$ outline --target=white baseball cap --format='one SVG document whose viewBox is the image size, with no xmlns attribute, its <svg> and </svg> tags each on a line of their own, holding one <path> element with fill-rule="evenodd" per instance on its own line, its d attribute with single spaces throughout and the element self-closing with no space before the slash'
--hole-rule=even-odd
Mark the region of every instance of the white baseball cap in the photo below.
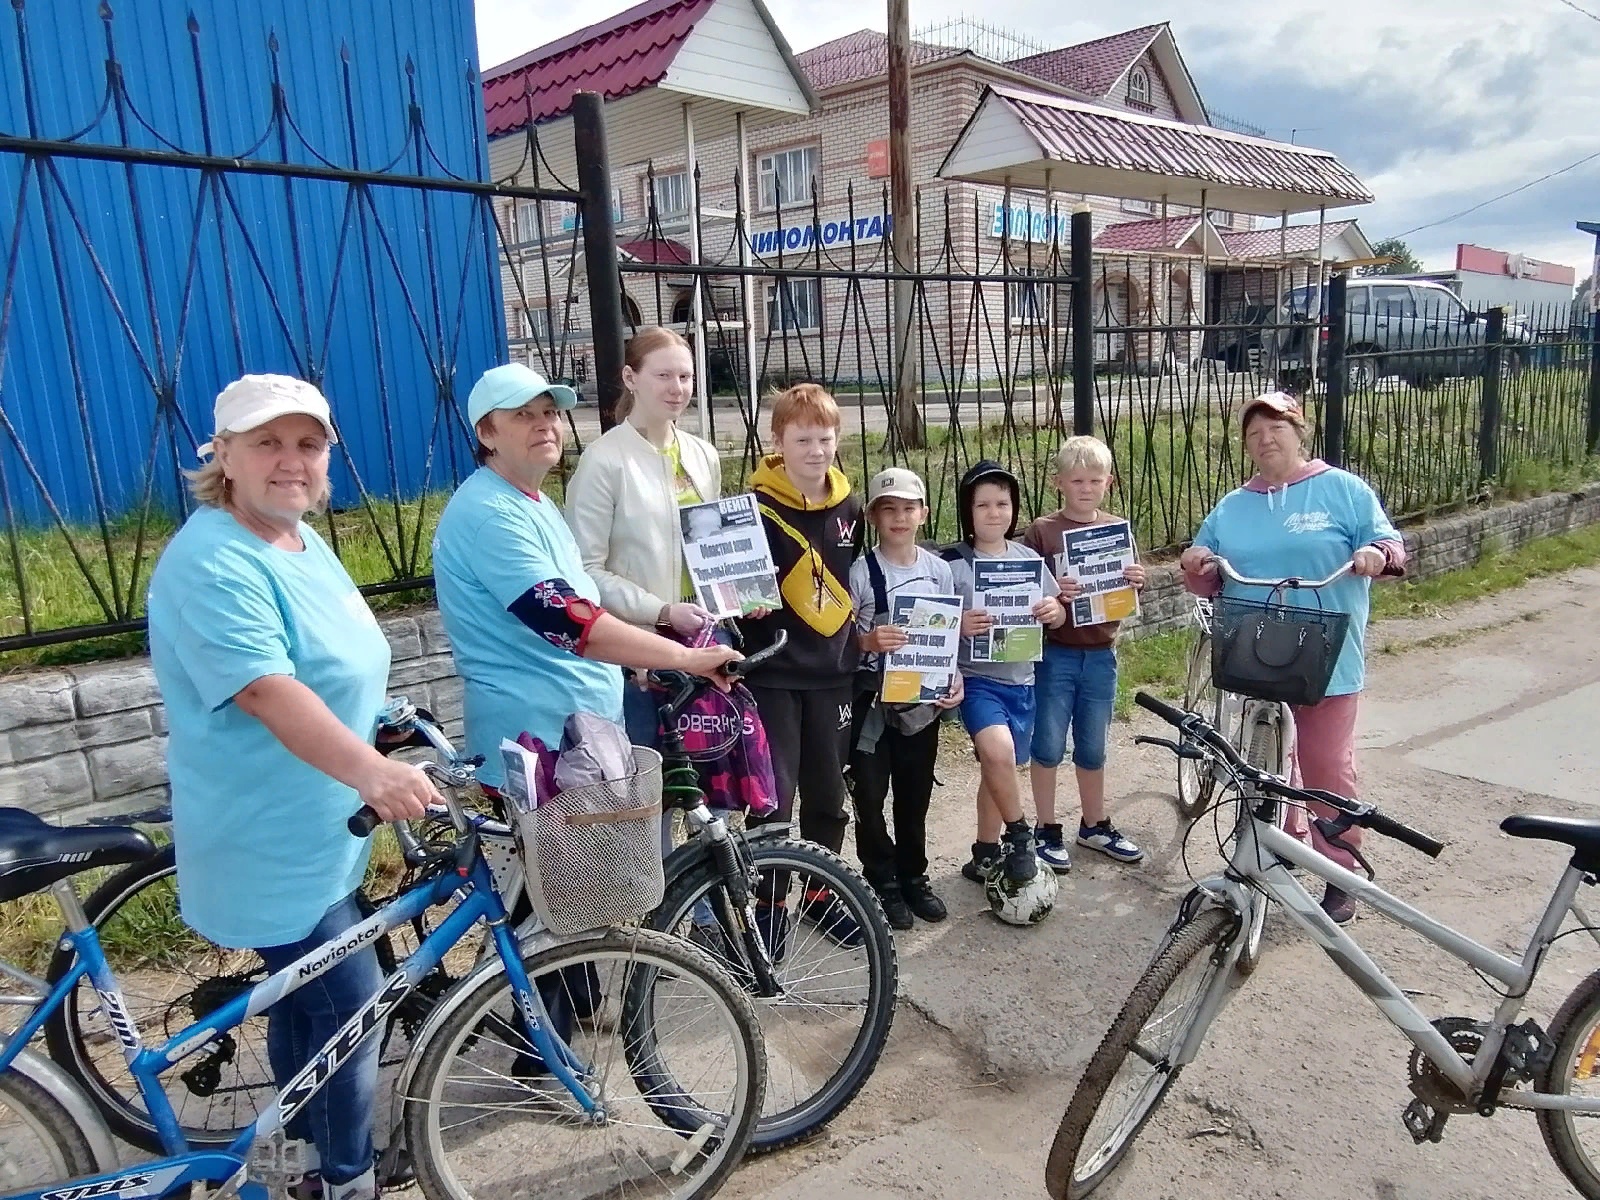
<svg viewBox="0 0 1600 1200">
<path fill-rule="evenodd" d="M 926 492 L 922 481 L 916 473 L 906 468 L 890 467 L 879 472 L 869 480 L 868 503 L 869 508 L 880 499 L 888 497 L 901 498 L 926 503 Z"/>
<path fill-rule="evenodd" d="M 247 374 L 226 386 L 216 397 L 214 408 L 215 435 L 246 432 L 284 415 L 301 414 L 313 417 L 322 424 L 331 444 L 338 441 L 328 402 L 317 387 L 301 379 L 277 374 Z M 203 457 L 213 453 L 214 441 L 197 447 L 197 454 Z"/>
</svg>

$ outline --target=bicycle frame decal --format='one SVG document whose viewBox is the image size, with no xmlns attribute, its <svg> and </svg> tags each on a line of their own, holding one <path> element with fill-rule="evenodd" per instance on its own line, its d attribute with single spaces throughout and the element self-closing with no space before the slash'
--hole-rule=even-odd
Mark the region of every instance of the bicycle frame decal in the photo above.
<svg viewBox="0 0 1600 1200">
<path fill-rule="evenodd" d="M 280 1095 L 277 1104 L 279 1123 L 287 1124 L 303 1108 L 400 1002 L 413 985 L 406 968 L 401 968 L 386 981 L 382 990 L 338 1031 L 320 1055 L 289 1082 Z"/>
<path fill-rule="evenodd" d="M 68 1185 L 54 1184 L 44 1189 L 10 1194 L 6 1200 L 107 1200 L 114 1197 L 118 1200 L 138 1200 L 170 1194 L 192 1184 L 226 1184 L 242 1175 L 245 1163 L 232 1155 L 216 1151 L 205 1151 L 179 1156 L 78 1180 Z"/>
</svg>

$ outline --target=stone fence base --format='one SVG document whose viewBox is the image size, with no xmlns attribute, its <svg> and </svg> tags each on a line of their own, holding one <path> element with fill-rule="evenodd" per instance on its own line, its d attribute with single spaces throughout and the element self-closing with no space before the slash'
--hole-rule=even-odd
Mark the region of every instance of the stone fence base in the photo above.
<svg viewBox="0 0 1600 1200">
<path fill-rule="evenodd" d="M 0 805 L 23 807 L 62 823 L 144 812 L 166 804 L 165 750 L 167 724 L 147 658 L 20 674 L 0 679 Z M 1512 548 L 1541 537 L 1600 522 L 1599 483 L 1575 493 L 1556 494 L 1446 517 L 1405 532 L 1414 579 L 1470 565 L 1486 550 Z M 447 640 L 436 610 L 422 610 L 380 620 L 394 650 L 389 690 L 433 710 L 453 738 L 460 735 L 462 684 L 453 671 Z M 1191 605 L 1174 568 L 1153 566 L 1133 636 L 1183 627 Z"/>
</svg>

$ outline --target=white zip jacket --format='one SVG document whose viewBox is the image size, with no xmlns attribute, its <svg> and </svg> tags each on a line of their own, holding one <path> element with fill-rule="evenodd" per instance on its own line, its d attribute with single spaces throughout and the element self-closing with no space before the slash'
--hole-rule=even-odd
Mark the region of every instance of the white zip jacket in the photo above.
<svg viewBox="0 0 1600 1200">
<path fill-rule="evenodd" d="M 679 601 L 684 568 L 677 498 L 667 458 L 628 422 L 621 422 L 584 450 L 566 489 L 565 516 L 580 551 L 584 567 L 598 586 L 602 606 L 620 618 L 640 627 L 654 627 L 663 606 Z M 683 469 L 704 501 L 720 498 L 719 455 L 712 444 L 680 430 L 676 434 Z"/>
</svg>

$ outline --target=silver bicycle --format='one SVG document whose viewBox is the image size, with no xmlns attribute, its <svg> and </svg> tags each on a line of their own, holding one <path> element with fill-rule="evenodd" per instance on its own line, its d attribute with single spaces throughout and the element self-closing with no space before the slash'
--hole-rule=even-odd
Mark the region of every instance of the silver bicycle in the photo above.
<svg viewBox="0 0 1600 1200">
<path fill-rule="evenodd" d="M 1502 1107 L 1535 1112 L 1548 1151 L 1580 1196 L 1600 1200 L 1600 1123 L 1582 1120 L 1600 1115 L 1600 970 L 1581 981 L 1546 1026 L 1519 1017 L 1537 972 L 1569 913 L 1600 943 L 1600 933 L 1575 903 L 1579 885 L 1600 883 L 1600 821 L 1514 815 L 1500 824 L 1507 835 L 1563 843 L 1573 852 L 1519 961 L 1498 954 L 1319 854 L 1277 827 L 1280 806 L 1319 802 L 1337 811 L 1323 831 L 1333 837 L 1358 825 L 1436 858 L 1444 845 L 1365 804 L 1324 792 L 1297 788 L 1249 763 L 1202 715 L 1182 712 L 1142 692 L 1135 701 L 1177 728 L 1179 740 L 1139 738 L 1195 761 L 1209 760 L 1224 791 L 1251 789 L 1226 844 L 1228 868 L 1190 891 L 1156 954 L 1093 1056 L 1062 1118 L 1046 1166 L 1047 1189 L 1058 1200 L 1088 1196 L 1112 1174 L 1179 1074 L 1197 1055 L 1211 1025 L 1244 981 L 1237 967 L 1245 929 L 1275 900 L 1415 1047 L 1408 1063 L 1413 1098 L 1401 1116 L 1415 1142 L 1439 1142 L 1451 1114 L 1492 1115 Z M 1291 866 L 1323 879 L 1373 907 L 1503 987 L 1503 998 L 1485 1021 L 1456 1016 L 1430 1020 L 1292 876 Z"/>
<path fill-rule="evenodd" d="M 1188 658 L 1183 710 L 1201 715 L 1253 766 L 1273 776 L 1288 776 L 1295 746 L 1295 725 L 1291 707 L 1280 702 L 1244 696 L 1215 687 L 1212 670 L 1214 605 L 1210 598 L 1196 597 L 1191 621 L 1197 633 Z M 1218 793 L 1219 774 L 1212 759 L 1179 755 L 1177 805 L 1180 815 L 1191 822 L 1200 819 L 1211 807 Z M 1316 591 L 1329 586 L 1348 575 L 1353 564 L 1347 563 L 1325 579 L 1308 581 L 1294 577 L 1282 579 L 1260 579 L 1241 576 L 1224 557 L 1212 555 L 1225 579 L 1242 585 L 1267 588 L 1278 594 L 1288 589 Z M 1248 976 L 1259 963 L 1266 909 L 1263 905 L 1247 930 L 1237 967 L 1240 973 Z M 1241 783 L 1248 803 L 1250 782 Z"/>
</svg>

